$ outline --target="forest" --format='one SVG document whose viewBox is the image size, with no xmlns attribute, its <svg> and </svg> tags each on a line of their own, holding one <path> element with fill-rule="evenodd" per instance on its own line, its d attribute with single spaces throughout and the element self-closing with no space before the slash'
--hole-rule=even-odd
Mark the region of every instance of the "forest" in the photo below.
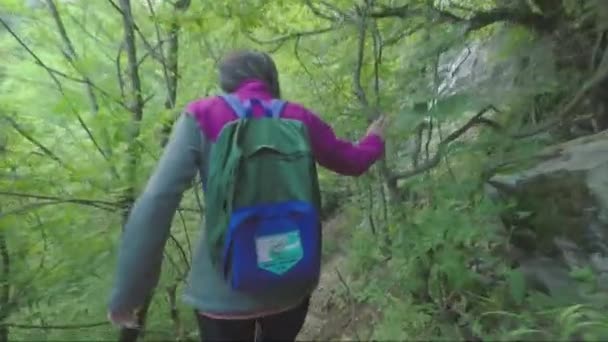
<svg viewBox="0 0 608 342">
<path fill-rule="evenodd" d="M 324 223 L 323 274 L 300 340 L 400 340 L 533 341 L 606 340 L 608 336 L 608 46 L 608 1 L 600 0 L 264 0 L 235 1 L 176 0 L 0 0 L 0 161 L 0 341 L 81 341 L 85 340 L 198 341 L 193 310 L 180 300 L 205 207 L 198 179 L 179 204 L 165 249 L 161 280 L 142 315 L 142 330 L 116 329 L 106 318 L 107 303 L 115 273 L 117 249 L 126 215 L 154 169 L 176 119 L 189 101 L 219 94 L 217 64 L 223 55 L 237 49 L 257 49 L 270 53 L 278 65 L 283 97 L 309 107 L 334 127 L 337 135 L 356 142 L 373 119 L 383 112 L 389 118 L 385 157 L 361 177 L 344 177 L 320 168 Z"/>
</svg>

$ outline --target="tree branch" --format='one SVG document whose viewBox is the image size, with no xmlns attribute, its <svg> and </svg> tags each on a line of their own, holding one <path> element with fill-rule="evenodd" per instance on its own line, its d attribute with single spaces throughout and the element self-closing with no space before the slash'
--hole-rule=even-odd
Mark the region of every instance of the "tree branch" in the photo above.
<svg viewBox="0 0 608 342">
<path fill-rule="evenodd" d="M 349 302 L 350 308 L 350 318 L 348 322 L 344 325 L 344 329 L 350 324 L 354 322 L 356 318 L 356 303 L 354 297 L 350 288 L 337 267 L 335 269 L 337 275 L 340 282 L 344 287 L 346 291 L 346 296 Z M 357 329 L 353 325 L 353 330 L 356 340 L 361 340 L 358 333 Z"/>
<path fill-rule="evenodd" d="M 119 202 L 114 202 L 103 200 L 96 200 L 73 198 L 64 198 L 56 196 L 41 195 L 35 194 L 21 193 L 6 191 L 0 191 L 0 196 L 6 196 L 24 198 L 46 200 L 58 200 L 67 202 L 71 202 L 85 204 L 91 204 L 106 205 L 111 207 L 115 207 L 119 205 Z"/>
<path fill-rule="evenodd" d="M 410 28 L 384 40 L 383 46 L 387 47 L 395 44 L 404 38 L 411 35 L 416 32 L 423 28 L 426 24 L 419 24 L 411 28 Z"/>
<path fill-rule="evenodd" d="M 412 154 L 412 164 L 413 168 L 417 168 L 418 166 L 420 154 L 422 150 L 422 136 L 425 129 L 430 129 L 430 123 L 425 120 L 416 126 L 415 131 L 414 150 Z"/>
<path fill-rule="evenodd" d="M 134 30 L 135 25 L 131 11 L 131 5 L 130 0 L 120 0 L 120 12 L 122 16 L 124 36 L 124 45 L 127 56 L 127 63 L 128 84 L 127 101 L 129 110 L 133 116 L 130 124 L 129 141 L 127 149 L 127 176 L 129 186 L 125 191 L 123 200 L 126 208 L 130 207 L 135 200 L 135 192 L 134 185 L 136 182 L 136 170 L 139 157 L 138 155 L 136 139 L 139 135 L 139 125 L 142 119 L 143 115 L 144 100 L 142 96 L 141 80 L 140 80 Z M 128 208 L 124 213 L 126 219 L 128 213 Z M 107 0 L 111 3 L 114 4 L 112 0 Z"/>
<path fill-rule="evenodd" d="M 0 213 L 0 218 L 7 217 L 13 215 L 21 215 L 33 210 L 52 205 L 57 205 L 69 203 L 74 203 L 69 201 L 53 200 L 46 201 L 41 201 L 33 203 L 14 209 Z M 92 205 L 103 210 L 112 211 L 109 209 Z M 77 203 L 80 204 L 82 203 Z"/>
<path fill-rule="evenodd" d="M 4 321 L 9 315 L 9 310 L 11 287 L 9 280 L 11 278 L 10 273 L 10 258 L 5 233 L 0 230 L 0 253 L 2 268 L 2 272 L 0 275 L 0 304 L 2 305 L 2 309 L 0 309 L 0 322 Z M 9 327 L 0 325 L 0 341 L 8 341 L 9 331 Z M 0 209 L 0 215 L 2 215 L 2 211 Z"/>
<path fill-rule="evenodd" d="M 181 340 L 182 332 L 182 326 L 180 318 L 179 313 L 177 302 L 177 289 L 178 283 L 176 282 L 167 288 L 167 296 L 168 294 L 170 316 L 174 326 L 175 334 L 178 340 Z"/>
<path fill-rule="evenodd" d="M 127 101 L 132 117 L 130 124 L 129 140 L 127 148 L 127 187 L 123 194 L 123 202 L 125 206 L 123 213 L 123 223 L 126 223 L 131 207 L 135 201 L 135 186 L 137 178 L 137 166 L 139 162 L 139 157 L 137 139 L 140 133 L 139 126 L 143 117 L 143 111 L 145 103 L 142 94 L 142 89 L 139 71 L 135 37 L 136 25 L 133 18 L 130 0 L 120 0 L 120 12 L 122 17 L 124 45 L 127 57 L 127 66 L 128 82 Z M 122 328 L 120 334 L 120 341 L 136 341 L 141 332 L 141 329 L 134 329 Z M 142 327 L 145 326 L 147 311 L 151 302 L 153 294 L 150 294 L 146 299 L 142 308 L 137 314 L 137 324 Z M 114 4 L 112 0 L 107 0 L 111 3 Z M 143 37 L 141 41 L 146 41 Z"/>
<path fill-rule="evenodd" d="M 3 116 L 4 119 L 22 136 L 27 140 L 39 148 L 46 155 L 58 163 L 65 168 L 70 169 L 63 161 L 63 160 L 36 139 L 22 128 L 14 119 L 8 116 Z"/>
<path fill-rule="evenodd" d="M 299 39 L 305 37 L 317 35 L 333 31 L 337 28 L 337 25 L 333 25 L 328 27 L 314 30 L 299 32 L 290 33 L 286 34 L 266 40 L 262 40 L 254 37 L 249 33 L 245 32 L 248 38 L 254 42 L 261 45 L 270 44 L 277 44 L 273 50 L 278 50 L 283 44 L 292 39 Z"/>
<path fill-rule="evenodd" d="M 134 32 L 136 32 L 144 45 L 147 51 L 152 57 L 158 61 L 162 61 L 162 58 L 157 52 L 155 47 L 147 41 L 146 37 L 135 22 L 133 22 L 133 26 Z M 112 0 L 106 0 L 110 5 L 124 17 L 125 13 L 123 9 L 117 4 Z"/>
<path fill-rule="evenodd" d="M 60 93 L 65 97 L 66 95 L 64 91 L 63 87 L 61 83 L 56 76 L 52 69 L 47 66 L 11 28 L 1 17 L 0 19 L 0 23 L 18 43 L 21 47 L 22 46 L 35 61 L 35 63 L 45 69 L 57 87 Z M 103 157 L 108 161 L 108 157 L 97 142 L 92 133 L 74 106 L 69 101 L 70 108 L 73 114 L 75 115 L 81 126 L 85 131 L 91 141 Z"/>
<path fill-rule="evenodd" d="M 313 5 L 311 0 L 304 0 L 306 5 L 314 15 L 320 18 L 333 22 L 337 21 L 344 20 L 347 15 L 341 11 L 339 11 L 336 7 L 331 5 L 326 2 L 321 2 L 324 6 L 330 9 L 334 13 L 328 14 L 323 13 L 320 9 Z"/>
<path fill-rule="evenodd" d="M 498 22 L 510 22 L 531 28 L 540 31 L 548 31 L 552 29 L 554 25 L 552 21 L 542 15 L 527 11 L 524 11 L 507 8 L 498 8 L 484 12 L 478 12 L 468 19 L 468 31 L 474 31 Z M 441 13 L 446 17 L 446 11 Z M 449 16 L 449 18 L 456 18 L 456 16 Z"/>
<path fill-rule="evenodd" d="M 99 103 L 96 95 L 94 89 L 102 89 L 96 86 L 89 76 L 85 74 L 77 64 L 78 55 L 74 46 L 65 28 L 65 26 L 57 8 L 53 0 L 47 0 L 47 4 L 52 17 L 57 27 L 59 34 L 64 46 L 62 50 L 65 58 L 72 67 L 83 79 L 87 96 L 89 100 L 91 114 L 97 115 L 99 111 Z M 106 160 L 113 154 L 108 133 L 106 127 L 101 127 L 102 135 L 105 145 L 104 156 L 107 156 Z M 112 164 L 111 166 L 112 173 L 117 177 L 119 177 L 118 173 Z M 109 96 L 106 91 L 101 91 L 102 94 Z"/>
<path fill-rule="evenodd" d="M 433 168 L 438 165 L 443 155 L 449 144 L 457 139 L 465 133 L 471 128 L 479 124 L 480 124 L 482 115 L 491 110 L 498 111 L 494 106 L 487 106 L 481 110 L 461 127 L 454 131 L 438 144 L 437 150 L 434 156 L 418 167 L 411 170 L 406 171 L 394 174 L 392 179 L 395 181 L 412 177 L 425 172 Z"/>
<path fill-rule="evenodd" d="M 67 15 L 71 20 L 78 28 L 80 30 L 95 42 L 96 46 L 101 54 L 103 54 L 107 59 L 112 59 L 112 56 L 107 51 L 111 51 L 114 47 L 113 43 L 115 39 L 114 35 L 110 34 L 106 31 L 99 25 L 97 25 L 98 30 L 94 33 L 89 30 L 86 24 L 79 20 L 72 14 L 68 12 Z M 98 32 L 101 31 L 109 41 L 105 41 L 101 39 L 100 40 L 101 34 Z"/>
<path fill-rule="evenodd" d="M 176 247 L 179 251 L 184 262 L 186 266 L 186 272 L 184 273 L 188 273 L 190 269 L 190 263 L 187 255 L 184 249 L 177 239 L 176 239 L 174 235 L 170 234 L 169 236 L 170 240 L 172 240 Z"/>
<path fill-rule="evenodd" d="M 166 55 L 161 43 L 161 53 L 162 59 L 161 63 L 166 86 L 166 96 L 164 105 L 166 109 L 174 109 L 176 105 L 177 94 L 179 75 L 179 33 L 181 29 L 181 25 L 178 19 L 178 14 L 184 13 L 190 6 L 192 0 L 181 0 L 173 3 L 173 14 L 171 18 L 170 26 L 168 36 L 168 46 Z M 178 115 L 176 115 L 163 124 L 161 140 L 161 147 L 166 144 L 169 136 L 174 124 L 177 119 Z M 151 0 L 147 0 L 148 5 L 150 12 L 154 19 L 154 23 L 158 42 L 162 41 L 159 25 L 157 23 L 156 16 Z"/>
<path fill-rule="evenodd" d="M 101 200 L 95 200 L 76 198 L 66 198 L 55 196 L 40 195 L 23 193 L 19 193 L 4 191 L 0 191 L 0 196 L 4 196 L 13 197 L 33 199 L 48 201 L 49 202 L 40 202 L 34 204 L 48 205 L 53 204 L 70 203 L 94 207 L 105 210 L 112 211 L 120 208 L 121 204 L 118 202 L 113 202 Z"/>
<path fill-rule="evenodd" d="M 91 85 L 93 83 L 88 76 L 80 71 L 76 64 L 76 60 L 78 55 L 71 40 L 68 35 L 58 10 L 53 0 L 47 0 L 47 4 L 52 17 L 55 22 L 61 39 L 64 45 L 63 54 L 67 60 L 83 78 L 85 84 L 91 107 L 91 111 L 94 115 L 99 111 L 99 105 L 96 96 Z"/>
<path fill-rule="evenodd" d="M 0 323 L 0 327 L 8 327 L 20 329 L 30 329 L 53 330 L 70 330 L 85 329 L 106 326 L 110 324 L 108 321 L 99 321 L 101 322 L 88 323 L 84 324 L 64 325 L 34 325 L 28 324 L 6 323 Z"/>
<path fill-rule="evenodd" d="M 124 208 L 123 202 L 115 201 L 115 202 L 104 200 L 97 200 L 78 198 L 63 197 L 55 196 L 43 195 L 5 191 L 0 191 L 0 196 L 24 198 L 42 200 L 50 202 L 43 202 L 39 203 L 41 206 L 55 204 L 69 203 L 82 205 L 95 207 L 103 210 L 112 211 Z M 178 210 L 187 212 L 200 213 L 199 209 L 184 207 L 179 207 Z"/>
<path fill-rule="evenodd" d="M 353 88 L 356 96 L 366 113 L 367 118 L 370 123 L 373 119 L 372 115 L 369 111 L 369 103 L 365 92 L 362 86 L 361 81 L 361 75 L 364 62 L 364 58 L 365 40 L 367 32 L 367 15 L 363 13 L 359 18 L 358 44 L 357 45 L 357 59 L 354 70 L 353 75 Z"/>
<path fill-rule="evenodd" d="M 200 182 L 196 181 L 193 183 L 195 183 L 194 188 L 194 193 L 197 204 L 201 214 L 203 213 L 205 208 L 201 199 L 201 197 L 199 193 L 199 189 L 202 189 L 202 179 Z"/>
<path fill-rule="evenodd" d="M 158 20 L 155 13 L 153 4 L 152 4 L 151 0 L 146 0 L 150 14 L 151 15 L 158 43 L 158 47 L 160 51 L 159 55 L 163 73 L 168 93 L 168 98 L 171 91 L 171 82 L 170 78 L 166 59 L 163 48 L 164 40 L 162 37 L 159 25 L 158 24 Z"/>
<path fill-rule="evenodd" d="M 468 25 L 467 31 L 474 31 L 498 22 L 509 22 L 522 25 L 527 27 L 541 31 L 548 31 L 552 29 L 554 24 L 550 19 L 540 14 L 528 11 L 503 7 L 496 8 L 488 11 L 481 11 L 472 13 L 468 18 L 458 16 L 448 11 L 431 6 L 425 5 L 422 9 L 421 7 L 411 4 L 395 7 L 383 7 L 382 9 L 371 12 L 370 16 L 374 18 L 399 18 L 403 19 L 421 15 L 426 16 L 433 12 L 439 15 L 439 18 L 443 21 L 458 23 L 464 23 Z"/>
<path fill-rule="evenodd" d="M 603 55 L 599 65 L 595 72 L 578 90 L 568 103 L 564 106 L 553 116 L 554 118 L 523 131 L 511 135 L 512 138 L 526 138 L 541 133 L 558 125 L 564 121 L 571 113 L 577 104 L 578 104 L 582 101 L 586 94 L 601 83 L 608 79 L 608 49 L 606 49 Z"/>
<path fill-rule="evenodd" d="M 391 18 L 391 17 L 404 19 L 403 18 L 410 17 L 421 14 L 420 10 L 415 8 L 413 4 L 407 4 L 401 6 L 395 7 L 391 7 L 385 6 L 380 10 L 372 11 L 369 15 L 370 17 L 379 19 L 384 18 Z"/>
<path fill-rule="evenodd" d="M 186 239 L 187 249 L 189 253 L 188 252 L 190 259 L 192 256 L 192 246 L 186 222 L 183 212 L 183 210 L 179 209 L 178 214 L 182 223 L 183 231 L 184 229 L 184 234 Z M 197 190 L 196 188 L 195 191 Z"/>
<path fill-rule="evenodd" d="M 179 0 L 174 3 L 173 8 L 173 13 L 169 30 L 169 41 L 167 55 L 167 97 L 165 103 L 165 109 L 175 109 L 176 103 L 179 75 L 179 33 L 181 29 L 181 25 L 179 19 L 179 15 L 187 11 L 191 4 L 191 0 Z M 174 124 L 170 124 L 171 128 Z"/>
</svg>

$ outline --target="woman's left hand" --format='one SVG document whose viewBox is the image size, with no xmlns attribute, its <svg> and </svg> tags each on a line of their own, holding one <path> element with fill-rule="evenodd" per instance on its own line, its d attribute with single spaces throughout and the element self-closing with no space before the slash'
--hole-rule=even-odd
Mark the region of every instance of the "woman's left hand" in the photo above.
<svg viewBox="0 0 608 342">
<path fill-rule="evenodd" d="M 108 318 L 111 323 L 119 327 L 126 328 L 135 329 L 139 328 L 137 321 L 136 310 L 129 312 L 108 312 Z"/>
</svg>

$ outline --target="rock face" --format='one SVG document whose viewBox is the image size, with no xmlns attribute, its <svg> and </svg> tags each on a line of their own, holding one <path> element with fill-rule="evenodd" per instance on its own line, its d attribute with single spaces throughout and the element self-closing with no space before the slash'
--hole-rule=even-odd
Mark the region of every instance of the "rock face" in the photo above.
<svg viewBox="0 0 608 342">
<path fill-rule="evenodd" d="M 570 277 L 571 271 L 578 269 L 592 270 L 591 278 L 596 280 L 596 288 L 605 288 L 608 277 L 608 130 L 597 134 L 581 138 L 551 147 L 526 162 L 529 167 L 522 171 L 496 175 L 488 181 L 491 190 L 499 199 L 512 201 L 516 204 L 502 219 L 511 236 L 510 242 L 519 252 L 516 262 L 532 286 L 545 292 L 556 294 L 566 291 L 573 292 L 577 287 L 576 281 Z"/>
<path fill-rule="evenodd" d="M 553 46 L 549 39 L 533 39 L 526 37 L 522 37 L 522 33 L 514 29 L 506 28 L 499 31 L 489 38 L 476 40 L 464 46 L 458 46 L 442 54 L 439 60 L 438 77 L 440 82 L 438 92 L 441 98 L 449 97 L 458 94 L 471 94 L 477 96 L 490 97 L 496 106 L 500 100 L 505 99 L 505 93 L 516 94 L 527 94 L 541 89 L 555 80 L 548 78 L 555 74 L 554 65 Z"/>
</svg>

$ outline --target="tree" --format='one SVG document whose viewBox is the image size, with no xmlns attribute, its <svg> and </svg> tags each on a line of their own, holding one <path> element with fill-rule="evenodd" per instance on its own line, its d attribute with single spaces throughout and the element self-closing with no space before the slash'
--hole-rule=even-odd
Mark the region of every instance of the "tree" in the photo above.
<svg viewBox="0 0 608 342">
<path fill-rule="evenodd" d="M 478 0 L 328 1 L 253 1 L 245 2 L 121 0 L 89 1 L 9 1 L 4 1 L 0 16 L 0 51 L 5 58 L 0 76 L 0 340 L 38 339 L 107 338 L 116 334 L 105 320 L 105 298 L 113 272 L 115 247 L 126 215 L 155 164 L 174 121 L 188 101 L 218 92 L 214 67 L 224 53 L 234 48 L 249 47 L 271 51 L 279 66 L 284 95 L 311 108 L 334 125 L 338 134 L 356 139 L 375 116 L 386 112 L 393 121 L 385 159 L 367 176 L 354 182 L 338 180 L 323 170 L 321 176 L 327 203 L 353 206 L 345 197 L 357 199 L 381 247 L 382 260 L 395 259 L 429 279 L 414 297 L 432 301 L 439 312 L 466 296 L 459 286 L 493 296 L 466 283 L 473 277 L 453 260 L 462 261 L 477 248 L 469 241 L 489 239 L 483 231 L 471 229 L 487 218 L 485 202 L 477 201 L 482 171 L 509 156 L 526 153 L 540 133 L 550 132 L 559 140 L 608 128 L 607 100 L 603 93 L 608 75 L 606 24 L 608 8 L 602 1 L 539 0 L 521 1 Z M 181 204 L 166 252 L 162 279 L 154 298 L 150 298 L 146 333 L 153 337 L 186 339 L 193 327 L 177 298 L 189 267 L 193 235 L 198 231 L 202 204 L 196 183 Z M 466 81 L 475 70 L 473 65 L 498 65 L 481 73 L 493 75 L 476 83 Z M 429 224 L 461 227 L 463 232 L 453 236 L 445 228 L 421 229 Z M 137 339 L 138 331 L 122 331 L 122 340 Z M 401 226 L 414 227 L 410 236 L 403 235 Z M 556 67 L 546 72 L 539 60 Z M 506 78 L 491 73 L 504 67 Z M 468 212 L 455 214 L 452 208 L 460 206 Z M 466 79 L 463 86 L 449 86 L 461 79 Z"/>
</svg>

